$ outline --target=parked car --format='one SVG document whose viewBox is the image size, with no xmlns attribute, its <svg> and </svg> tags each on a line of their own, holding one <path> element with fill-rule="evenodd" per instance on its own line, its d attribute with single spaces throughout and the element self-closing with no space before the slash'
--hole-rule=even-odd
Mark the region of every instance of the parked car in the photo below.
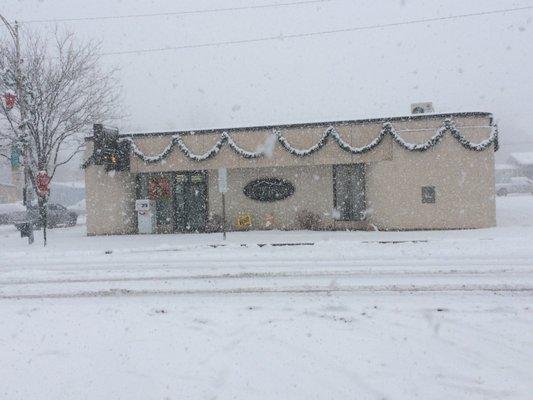
<svg viewBox="0 0 533 400">
<path fill-rule="evenodd" d="M 509 194 L 516 193 L 529 193 L 533 194 L 533 181 L 526 177 L 511 177 L 507 182 L 497 183 L 496 186 L 496 194 L 499 196 L 505 196 Z"/>
<path fill-rule="evenodd" d="M 72 227 L 76 225 L 78 216 L 76 212 L 69 210 L 61 204 L 49 203 L 47 206 L 47 228 L 64 227 Z M 17 216 L 17 218 L 14 222 L 15 227 L 20 231 L 25 223 L 31 222 L 36 229 L 42 228 L 43 222 L 40 216 L 38 206 L 30 206 L 29 211 Z"/>
</svg>

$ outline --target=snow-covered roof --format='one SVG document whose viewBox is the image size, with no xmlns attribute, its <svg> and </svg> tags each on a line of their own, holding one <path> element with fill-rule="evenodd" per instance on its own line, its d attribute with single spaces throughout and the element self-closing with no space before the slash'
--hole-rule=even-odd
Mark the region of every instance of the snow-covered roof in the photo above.
<svg viewBox="0 0 533 400">
<path fill-rule="evenodd" d="M 227 127 L 181 130 L 159 131 L 125 132 L 119 134 L 122 136 L 158 136 L 173 135 L 177 133 L 185 135 L 187 134 L 216 133 L 223 131 L 257 130 L 275 128 L 281 129 L 301 127 L 313 127 L 319 125 L 329 125 L 333 124 L 338 125 L 355 123 L 359 124 L 372 123 L 389 122 L 406 121 L 427 119 L 465 117 L 488 117 L 492 118 L 492 114 L 488 112 L 473 111 L 471 112 L 430 113 L 418 114 L 413 114 L 401 116 L 382 117 L 358 119 L 342 120 L 318 120 L 301 123 L 281 123 L 273 125 L 255 125 L 232 127 Z M 84 138 L 91 141 L 95 136 L 91 133 Z"/>
<path fill-rule="evenodd" d="M 83 181 L 69 181 L 65 182 L 54 182 L 50 185 L 55 186 L 56 186 L 72 188 L 81 189 L 85 188 L 85 182 Z"/>
<path fill-rule="evenodd" d="M 509 159 L 513 162 L 519 165 L 524 166 L 533 166 L 533 152 L 519 152 L 515 153 L 511 153 Z"/>
<path fill-rule="evenodd" d="M 496 164 L 495 167 L 496 170 L 513 170 L 518 168 L 516 167 L 518 166 L 506 163 L 504 164 Z"/>
</svg>

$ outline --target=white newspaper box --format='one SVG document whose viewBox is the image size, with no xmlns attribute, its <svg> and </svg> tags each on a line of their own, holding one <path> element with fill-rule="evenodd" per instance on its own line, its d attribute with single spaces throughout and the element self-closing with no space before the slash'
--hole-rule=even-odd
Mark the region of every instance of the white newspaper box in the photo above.
<svg viewBox="0 0 533 400">
<path fill-rule="evenodd" d="M 135 207 L 135 211 L 137 212 L 138 226 L 138 234 L 148 234 L 155 233 L 156 229 L 156 205 L 155 201 L 146 199 L 140 199 L 136 200 Z"/>
</svg>

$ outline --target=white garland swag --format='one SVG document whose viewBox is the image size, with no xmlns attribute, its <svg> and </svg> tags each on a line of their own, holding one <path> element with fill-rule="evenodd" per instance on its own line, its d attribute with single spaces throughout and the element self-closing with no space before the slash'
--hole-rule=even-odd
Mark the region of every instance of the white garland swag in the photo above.
<svg viewBox="0 0 533 400">
<path fill-rule="evenodd" d="M 415 144 L 406 142 L 397 132 L 390 122 L 384 123 L 378 136 L 367 145 L 360 147 L 353 147 L 342 138 L 332 125 L 327 128 L 317 143 L 308 149 L 298 149 L 293 147 L 282 134 L 279 130 L 274 129 L 272 133 L 283 148 L 290 153 L 296 156 L 303 157 L 311 155 L 325 146 L 330 138 L 336 142 L 340 148 L 353 154 L 361 154 L 370 151 L 381 143 L 386 135 L 390 135 L 396 143 L 406 150 L 420 152 L 426 151 L 438 144 L 447 131 L 466 149 L 474 151 L 482 151 L 494 144 L 497 149 L 498 142 L 498 126 L 493 124 L 490 137 L 478 143 L 472 143 L 459 131 L 451 119 L 446 119 L 443 124 L 430 139 L 423 143 Z M 144 154 L 136 145 L 132 137 L 126 137 L 121 140 L 131 142 L 133 153 L 146 163 L 154 163 L 159 162 L 169 155 L 176 144 L 184 155 L 195 161 L 204 161 L 218 154 L 223 145 L 227 143 L 231 149 L 241 156 L 250 159 L 266 156 L 265 150 L 255 151 L 248 151 L 240 147 L 231 137 L 228 132 L 224 131 L 215 145 L 209 150 L 202 154 L 195 154 L 185 145 L 180 134 L 173 135 L 170 143 L 160 154 L 149 156 Z"/>
</svg>

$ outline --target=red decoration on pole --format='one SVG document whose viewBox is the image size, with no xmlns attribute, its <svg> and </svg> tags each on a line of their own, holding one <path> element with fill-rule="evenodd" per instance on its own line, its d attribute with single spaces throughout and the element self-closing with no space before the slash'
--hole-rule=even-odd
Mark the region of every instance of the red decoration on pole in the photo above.
<svg viewBox="0 0 533 400">
<path fill-rule="evenodd" d="M 5 106 L 7 110 L 11 110 L 13 108 L 15 104 L 16 98 L 15 94 L 11 93 L 6 93 L 4 96 L 4 98 Z"/>
<path fill-rule="evenodd" d="M 36 184 L 37 194 L 42 197 L 46 196 L 49 192 L 49 188 L 50 178 L 47 173 L 46 171 L 39 171 L 36 177 Z"/>
</svg>

